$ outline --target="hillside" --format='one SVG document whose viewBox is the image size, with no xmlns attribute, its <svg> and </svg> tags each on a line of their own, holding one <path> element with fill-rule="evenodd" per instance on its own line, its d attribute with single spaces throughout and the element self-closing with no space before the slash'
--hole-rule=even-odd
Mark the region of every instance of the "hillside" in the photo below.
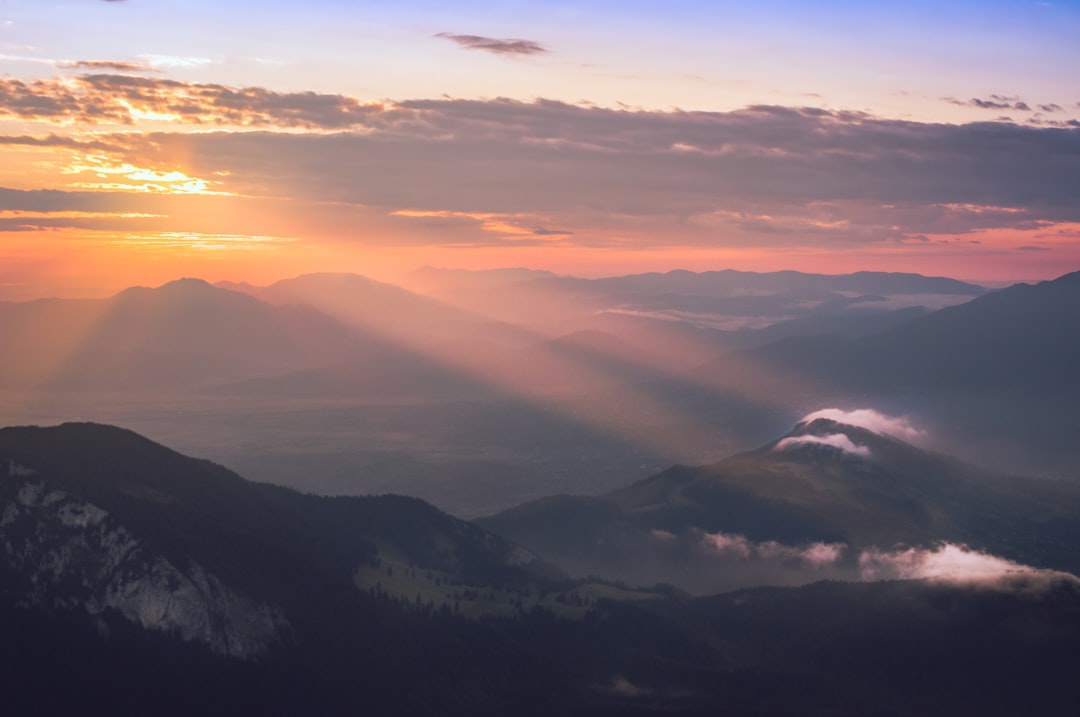
<svg viewBox="0 0 1080 717">
<path fill-rule="evenodd" d="M 705 467 L 676 467 L 601 497 L 562 497 L 542 499 L 479 521 L 483 525 L 543 554 L 578 574 L 594 574 L 642 583 L 664 581 L 700 593 L 761 583 L 796 584 L 827 578 L 852 579 L 864 575 L 866 562 L 878 554 L 892 556 L 913 549 L 912 557 L 939 558 L 943 546 L 966 546 L 957 556 L 968 550 L 1026 565 L 1080 572 L 1080 487 L 1072 483 L 999 475 L 923 449 L 892 436 L 823 417 L 802 423 L 785 436 L 762 447 Z"/>
<path fill-rule="evenodd" d="M 848 584 L 825 582 L 798 589 L 755 589 L 695 600 L 669 587 L 644 592 L 594 580 L 570 581 L 514 544 L 407 497 L 328 499 L 248 482 L 212 463 L 183 456 L 126 430 L 94 424 L 66 424 L 55 428 L 0 428 L 0 667 L 10 679 L 4 702 L 13 713 L 46 715 L 145 712 L 162 715 L 219 714 L 537 715 L 774 715 L 949 715 L 972 706 L 987 715 L 1012 715 L 1021 705 L 1049 714 L 1071 703 L 1080 635 L 1077 579 L 1046 571 L 970 578 Z M 790 438 L 817 436 L 835 427 L 821 424 Z M 634 490 L 640 503 L 655 485 Z M 896 461 L 911 452 L 898 443 Z"/>
</svg>

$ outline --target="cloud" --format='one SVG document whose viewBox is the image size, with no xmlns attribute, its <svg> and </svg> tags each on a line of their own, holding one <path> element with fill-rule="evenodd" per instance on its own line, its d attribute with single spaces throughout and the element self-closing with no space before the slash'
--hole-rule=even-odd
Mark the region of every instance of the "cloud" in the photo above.
<svg viewBox="0 0 1080 717">
<path fill-rule="evenodd" d="M 473 35 L 465 35 L 440 32 L 434 36 L 436 37 L 450 40 L 467 49 L 484 51 L 506 56 L 524 56 L 546 54 L 550 51 L 538 43 L 530 40 L 518 39 L 499 39 Z"/>
<path fill-rule="evenodd" d="M 15 135 L 0 135 L 0 145 L 21 146 L 47 148 L 64 148 L 85 151 L 114 152 L 122 150 L 122 145 L 98 140 L 82 140 L 71 137 L 54 134 L 43 136 Z"/>
<path fill-rule="evenodd" d="M 146 118 L 169 130 L 140 135 L 96 133 L 94 142 L 112 144 L 111 158 L 139 166 L 167 167 L 181 157 L 188 176 L 226 177 L 224 189 L 243 194 L 362 207 L 388 215 L 404 211 L 510 218 L 538 243 L 548 236 L 577 246 L 812 246 L 832 249 L 901 243 L 1001 229 L 1028 231 L 1080 220 L 1073 179 L 1080 164 L 1080 129 L 994 123 L 951 125 L 879 119 L 865 113 L 758 105 L 728 112 L 618 110 L 542 100 L 419 100 L 371 103 L 340 95 L 278 92 L 258 87 L 241 87 L 102 73 L 33 82 L 0 77 L 0 116 L 62 124 L 134 125 Z M 501 241 L 499 235 L 476 222 L 444 236 L 431 226 L 424 242 Z M 421 230 L 425 220 L 399 213 L 393 221 Z M 190 133 L 192 127 L 219 131 Z"/>
<path fill-rule="evenodd" d="M 850 454 L 869 458 L 871 452 L 868 447 L 856 444 L 847 436 L 843 434 L 830 434 L 821 436 L 811 435 L 804 435 L 785 438 L 778 442 L 772 450 L 777 451 L 782 451 L 802 445 L 826 445 Z"/>
<path fill-rule="evenodd" d="M 926 432 L 912 426 L 909 418 L 888 416 L 873 409 L 858 409 L 850 411 L 837 408 L 826 408 L 808 414 L 801 419 L 800 423 L 807 423 L 820 418 L 828 419 L 840 423 L 860 427 L 875 433 L 889 435 L 906 440 L 917 440 L 926 436 Z"/>
<path fill-rule="evenodd" d="M 816 243 L 847 245 L 896 241 L 911 234 L 928 235 L 1080 219 L 1080 209 L 1065 188 L 1080 153 L 1080 133 L 992 124 L 956 126 L 880 121 L 865 116 L 771 107 L 723 113 L 625 112 L 542 101 L 418 101 L 343 110 L 334 101 L 317 111 L 306 101 L 303 121 L 328 129 L 338 122 L 356 131 L 332 136 L 253 135 L 155 136 L 147 138 L 147 151 L 184 152 L 210 169 L 277 182 L 303 175 L 313 196 L 396 209 L 499 214 L 547 212 L 565 226 L 586 220 L 610 222 L 617 230 L 636 230 L 654 239 L 660 226 L 643 225 L 640 218 L 655 217 L 669 227 L 673 221 L 710 242 L 720 233 L 760 244 Z M 274 106 L 285 98 L 252 106 L 255 93 L 243 95 L 236 121 L 288 124 L 295 121 Z"/>
<path fill-rule="evenodd" d="M 362 123 L 363 115 L 378 111 L 382 105 L 361 103 L 354 98 L 309 92 L 280 93 L 258 87 L 236 88 L 216 84 L 188 83 L 161 78 L 151 78 L 111 74 L 85 74 L 72 79 L 60 79 L 25 81 L 9 77 L 0 79 L 0 115 L 28 120 L 130 125 L 141 119 L 152 119 L 184 124 L 202 124 L 248 126 L 267 126 L 333 129 L 353 126 Z"/>
<path fill-rule="evenodd" d="M 947 98 L 951 103 L 955 104 L 975 107 L 983 109 L 1001 110 L 1008 109 L 1027 112 L 1031 111 L 1030 105 L 1018 97 L 1014 97 L 992 94 L 989 99 L 973 98 L 965 102 L 958 101 L 952 98 Z"/>
<path fill-rule="evenodd" d="M 1010 589 L 1035 590 L 1064 580 L 1080 584 L 1080 579 L 1068 573 L 1036 568 L 961 545 L 943 542 L 931 548 L 904 547 L 887 550 L 872 546 L 855 552 L 848 544 L 817 542 L 800 546 L 771 541 L 755 542 L 740 534 L 690 532 L 697 535 L 707 555 L 726 562 L 724 568 L 730 578 L 741 570 L 753 576 L 757 584 L 784 584 L 805 583 L 826 579 L 868 582 L 894 580 L 924 580 Z"/>
<path fill-rule="evenodd" d="M 927 579 L 952 582 L 990 582 L 1017 575 L 1047 572 L 986 553 L 972 550 L 962 545 L 944 543 L 933 549 L 912 548 L 890 552 L 883 552 L 875 548 L 867 549 L 860 554 L 858 562 L 861 579 L 866 581 L 900 579 Z"/>
<path fill-rule="evenodd" d="M 660 529 L 654 529 L 650 531 L 650 535 L 653 539 L 662 543 L 669 543 L 676 540 L 677 536 L 672 532 Z"/>
<path fill-rule="evenodd" d="M 818 542 L 803 546 L 786 545 L 776 541 L 753 542 L 742 534 L 719 533 L 706 533 L 701 536 L 701 543 L 710 553 L 718 556 L 740 560 L 795 564 L 817 568 L 827 567 L 838 563 L 843 556 L 847 546 L 843 544 Z"/>
<path fill-rule="evenodd" d="M 634 698 L 649 694 L 652 690 L 640 687 L 632 683 L 624 677 L 619 676 L 613 679 L 609 684 L 600 686 L 601 690 L 621 697 Z"/>
<path fill-rule="evenodd" d="M 67 62 L 59 64 L 60 68 L 69 69 L 99 71 L 134 72 L 153 72 L 157 70 L 147 65 L 140 63 L 117 61 L 106 61 L 84 60 L 80 61 Z"/>
</svg>

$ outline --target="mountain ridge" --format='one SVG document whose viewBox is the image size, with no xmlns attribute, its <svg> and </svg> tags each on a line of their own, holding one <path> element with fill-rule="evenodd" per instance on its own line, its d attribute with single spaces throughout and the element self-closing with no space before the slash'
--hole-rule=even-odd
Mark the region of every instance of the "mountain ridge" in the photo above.
<svg viewBox="0 0 1080 717">
<path fill-rule="evenodd" d="M 546 498 L 477 521 L 577 572 L 639 582 L 664 581 L 695 592 L 731 589 L 747 578 L 807 582 L 833 575 L 850 579 L 859 575 L 856 558 L 912 548 L 927 556 L 949 544 L 1024 564 L 1079 573 L 1075 552 L 1080 546 L 1080 485 L 995 474 L 942 454 L 927 451 L 886 433 L 821 417 L 800 423 L 788 433 L 753 450 L 736 454 L 716 464 L 698 467 L 677 466 L 602 496 Z M 797 563 L 774 562 L 782 555 Z M 810 569 L 819 557 L 821 569 Z"/>
</svg>

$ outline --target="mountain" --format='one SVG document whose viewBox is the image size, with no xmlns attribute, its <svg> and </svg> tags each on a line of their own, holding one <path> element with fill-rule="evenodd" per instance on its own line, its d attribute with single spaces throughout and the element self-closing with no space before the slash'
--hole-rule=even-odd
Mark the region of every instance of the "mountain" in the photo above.
<svg viewBox="0 0 1080 717">
<path fill-rule="evenodd" d="M 891 581 L 856 584 L 824 582 L 797 589 L 762 588 L 695 600 L 671 588 L 642 591 L 594 580 L 571 581 L 518 546 L 411 498 L 324 498 L 248 482 L 218 465 L 186 457 L 126 430 L 95 424 L 67 424 L 51 428 L 0 428 L 0 667 L 6 676 L 5 708 L 15 714 L 95 713 L 321 715 L 712 715 L 949 715 L 972 708 L 985 715 L 1061 712 L 1072 704 L 1080 635 L 1080 583 L 1068 576 L 1028 572 L 981 582 Z M 827 437 L 835 427 L 821 423 L 788 438 Z M 897 461 L 909 451 L 899 443 Z"/>
<path fill-rule="evenodd" d="M 614 313 L 672 321 L 725 330 L 760 326 L 804 316 L 841 316 L 849 312 L 868 314 L 915 306 L 939 307 L 968 300 L 985 292 L 982 287 L 942 277 L 926 277 L 914 274 L 865 272 L 843 275 L 808 274 L 791 271 L 760 273 L 730 270 L 695 273 L 684 269 L 662 273 L 650 273 L 592 279 L 564 276 L 537 276 L 529 274 L 508 274 L 507 281 L 491 282 L 478 275 L 466 273 L 451 282 L 429 282 L 421 289 L 459 305 L 493 313 L 503 319 L 529 324 L 584 321 L 590 314 Z"/>
<path fill-rule="evenodd" d="M 824 333 L 859 337 L 888 328 L 926 311 L 970 300 L 986 291 L 981 287 L 941 277 L 871 272 L 835 276 L 794 272 L 753 273 L 730 270 L 698 273 L 682 270 L 591 279 L 506 270 L 502 273 L 444 272 L 430 270 L 409 278 L 409 286 L 453 305 L 551 337 L 582 331 L 601 331 L 614 334 L 631 344 L 664 359 L 656 368 L 669 372 L 690 369 L 727 350 L 756 346 L 785 337 Z"/>
<path fill-rule="evenodd" d="M 0 428 L 0 468 L 5 471 L 3 529 L 6 555 L 17 557 L 17 564 L 7 566 L 24 572 L 31 602 L 54 606 L 54 597 L 69 608 L 72 600 L 83 600 L 89 613 L 109 606 L 150 628 L 176 627 L 185 635 L 184 616 L 168 613 L 180 600 L 165 587 L 179 582 L 192 589 L 191 601 L 219 593 L 240 602 L 192 607 L 208 614 L 192 637 L 226 653 L 251 654 L 264 642 L 284 639 L 285 632 L 269 625 L 290 624 L 290 614 L 308 612 L 322 599 L 354 590 L 355 571 L 381 557 L 471 580 L 512 573 L 535 559 L 509 542 L 442 513 L 416 499 L 397 497 L 321 498 L 270 485 L 250 483 L 218 465 L 183 456 L 126 430 L 95 424 L 66 424 L 53 428 Z M 250 647 L 233 647 L 232 620 L 242 615 L 239 605 L 257 605 L 269 617 Z M 148 581 L 136 575 L 134 584 L 123 580 L 145 565 L 153 566 Z M 63 590 L 81 582 L 86 591 L 59 597 Z"/>
<path fill-rule="evenodd" d="M 999 475 L 920 448 L 895 437 L 823 417 L 800 423 L 791 433 L 758 449 L 701 468 L 676 467 L 612 493 L 596 497 L 561 496 L 534 501 L 477 522 L 548 557 L 576 574 L 593 574 L 640 583 L 664 581 L 695 592 L 711 592 L 758 583 L 795 584 L 827 578 L 857 579 L 866 575 L 867 565 L 889 566 L 904 553 L 912 560 L 938 560 L 954 546 L 956 559 L 982 560 L 971 553 L 1039 567 L 1080 573 L 1080 484 Z"/>
<path fill-rule="evenodd" d="M 429 355 L 432 336 L 416 325 L 392 329 L 374 322 L 351 322 L 348 310 L 339 319 L 301 302 L 276 305 L 242 292 L 215 287 L 199 279 L 181 279 L 156 288 L 132 287 L 105 301 L 50 301 L 0 304 L 0 330 L 11 339 L 0 350 L 0 387 L 17 390 L 35 388 L 64 393 L 84 391 L 111 392 L 137 402 L 156 392 L 205 392 L 249 399 L 284 400 L 335 397 L 363 399 L 409 396 L 439 401 L 449 395 L 474 397 L 485 394 L 485 384 L 463 372 L 462 367 Z M 413 315 L 451 332 L 462 333 L 446 316 L 460 314 L 407 292 L 351 275 L 310 276 L 275 285 L 277 294 L 295 297 L 336 292 L 356 296 L 357 287 L 370 289 L 369 302 L 356 310 L 376 316 L 395 306 L 378 298 L 390 294 L 400 306 L 414 300 L 421 306 Z M 398 319 L 387 314 L 386 321 L 394 324 Z M 439 310 L 429 314 L 430 304 Z"/>
<path fill-rule="evenodd" d="M 305 307 L 274 307 L 241 293 L 219 289 L 197 279 L 181 279 L 156 288 L 132 287 L 107 300 L 51 300 L 0 305 L 0 329 L 8 339 L 0 355 L 6 385 L 21 388 L 37 385 L 57 389 L 110 390 L 155 387 L 203 387 L 237 378 L 279 372 L 340 358 L 357 348 L 357 339 L 347 328 L 324 314 Z"/>
<path fill-rule="evenodd" d="M 262 287 L 222 282 L 218 286 L 242 291 L 277 306 L 300 304 L 314 308 L 346 324 L 389 340 L 417 346 L 431 346 L 459 337 L 464 333 L 472 337 L 484 332 L 494 335 L 512 333 L 509 327 L 500 327 L 490 320 L 394 285 L 381 282 L 357 274 L 339 273 L 320 273 L 303 275 Z"/>
<path fill-rule="evenodd" d="M 811 274 L 794 271 L 767 272 L 763 273 L 732 270 L 698 272 L 674 270 L 666 273 L 648 273 L 588 280 L 569 277 L 548 278 L 540 280 L 549 284 L 560 283 L 584 291 L 627 296 L 674 295 L 720 298 L 771 294 L 780 295 L 789 292 L 855 293 L 862 295 L 953 295 L 977 296 L 985 291 L 979 286 L 943 277 L 928 277 L 916 274 L 865 271 L 840 275 Z"/>
<path fill-rule="evenodd" d="M 768 401 L 800 411 L 808 403 L 871 403 L 918 415 L 948 444 L 967 458 L 1008 466 L 1012 469 L 1069 473 L 1080 456 L 1074 436 L 1077 425 L 1073 408 L 1080 395 L 1075 369 L 1080 359 L 1080 271 L 1034 285 L 1020 284 L 981 296 L 965 304 L 948 307 L 873 335 L 849 339 L 827 336 L 792 338 L 723 356 L 689 373 L 688 379 L 721 390 L 735 385 Z"/>
<path fill-rule="evenodd" d="M 774 371 L 799 374 L 808 379 L 832 381 L 860 388 L 881 388 L 887 386 L 935 390 L 960 384 L 965 387 L 998 384 L 1046 389 L 1063 387 L 1061 381 L 1078 363 L 1080 345 L 1080 271 L 1035 285 L 1020 284 L 982 296 L 965 304 L 948 307 L 871 336 L 839 342 L 794 339 L 750 351 L 754 361 L 767 361 Z M 723 367 L 724 358 L 717 361 L 716 371 Z"/>
</svg>

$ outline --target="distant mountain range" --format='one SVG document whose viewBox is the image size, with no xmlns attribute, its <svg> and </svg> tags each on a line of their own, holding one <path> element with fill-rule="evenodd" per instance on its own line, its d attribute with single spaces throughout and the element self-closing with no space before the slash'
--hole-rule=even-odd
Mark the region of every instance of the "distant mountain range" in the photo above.
<svg viewBox="0 0 1080 717">
<path fill-rule="evenodd" d="M 930 431 L 935 448 L 1018 472 L 1074 477 L 1080 456 L 1076 435 L 1077 296 L 1075 276 L 993 292 L 946 279 L 900 274 L 809 275 L 796 273 L 674 272 L 590 280 L 515 270 L 482 273 L 429 271 L 423 273 L 438 299 L 351 274 L 311 274 L 264 287 L 231 285 L 236 291 L 189 279 L 151 288 L 131 288 L 110 299 L 0 303 L 0 389 L 12 395 L 0 407 L 5 422 L 112 419 L 239 467 L 253 476 L 326 492 L 353 493 L 402 487 L 460 515 L 484 515 L 552 492 L 604 493 L 675 463 L 707 463 L 760 443 L 820 406 L 868 406 L 913 416 Z M 712 320 L 723 315 L 758 326 L 720 330 Z M 929 312 L 934 297 L 959 304 Z M 553 316 L 533 321 L 517 308 Z"/>
<path fill-rule="evenodd" d="M 1030 570 L 933 580 L 860 583 L 821 582 L 801 588 L 758 588 L 695 600 L 670 587 L 638 590 L 593 579 L 569 581 L 559 570 L 509 541 L 408 497 L 324 498 L 245 481 L 222 467 L 183 456 L 126 430 L 94 424 L 68 424 L 52 428 L 0 428 L 0 667 L 6 674 L 5 707 L 16 714 L 120 713 L 134 711 L 164 715 L 221 714 L 578 715 L 891 715 L 1059 713 L 1072 704 L 1080 638 L 1080 581 L 1068 575 Z M 614 497 L 614 510 L 659 515 L 668 500 L 668 528 L 682 505 L 701 516 L 742 492 L 769 505 L 785 495 L 799 535 L 831 538 L 833 530 L 866 537 L 943 526 L 988 507 L 1005 509 L 972 482 L 949 482 L 964 467 L 889 438 L 814 421 L 754 455 L 735 457 L 731 466 L 702 470 L 676 469 Z M 1054 511 L 1068 514 L 1069 506 L 1028 500 L 997 523 L 1027 527 L 1002 541 L 1028 547 Z M 886 525 L 827 523 L 840 503 L 857 506 Z M 849 467 L 864 447 L 880 465 L 864 473 Z M 973 505 L 951 514 L 954 491 Z M 809 501 L 843 487 L 843 496 Z M 938 470 L 932 477 L 898 471 Z M 874 484 L 869 493 L 846 481 Z M 765 523 L 757 537 L 777 533 Z"/>
<path fill-rule="evenodd" d="M 682 270 L 593 279 L 547 275 L 541 273 L 440 271 L 428 268 L 406 278 L 406 284 L 455 304 L 506 321 L 544 332 L 591 329 L 614 331 L 643 346 L 655 342 L 651 332 L 679 333 L 683 350 L 696 343 L 711 352 L 754 345 L 782 337 L 823 332 L 855 335 L 875 331 L 924 311 L 966 301 L 985 292 L 982 287 L 950 279 L 909 274 L 869 272 L 841 275 L 806 274 L 792 271 L 761 273 L 728 270 L 698 273 Z M 758 335 L 758 330 L 770 327 L 770 333 Z"/>
</svg>

